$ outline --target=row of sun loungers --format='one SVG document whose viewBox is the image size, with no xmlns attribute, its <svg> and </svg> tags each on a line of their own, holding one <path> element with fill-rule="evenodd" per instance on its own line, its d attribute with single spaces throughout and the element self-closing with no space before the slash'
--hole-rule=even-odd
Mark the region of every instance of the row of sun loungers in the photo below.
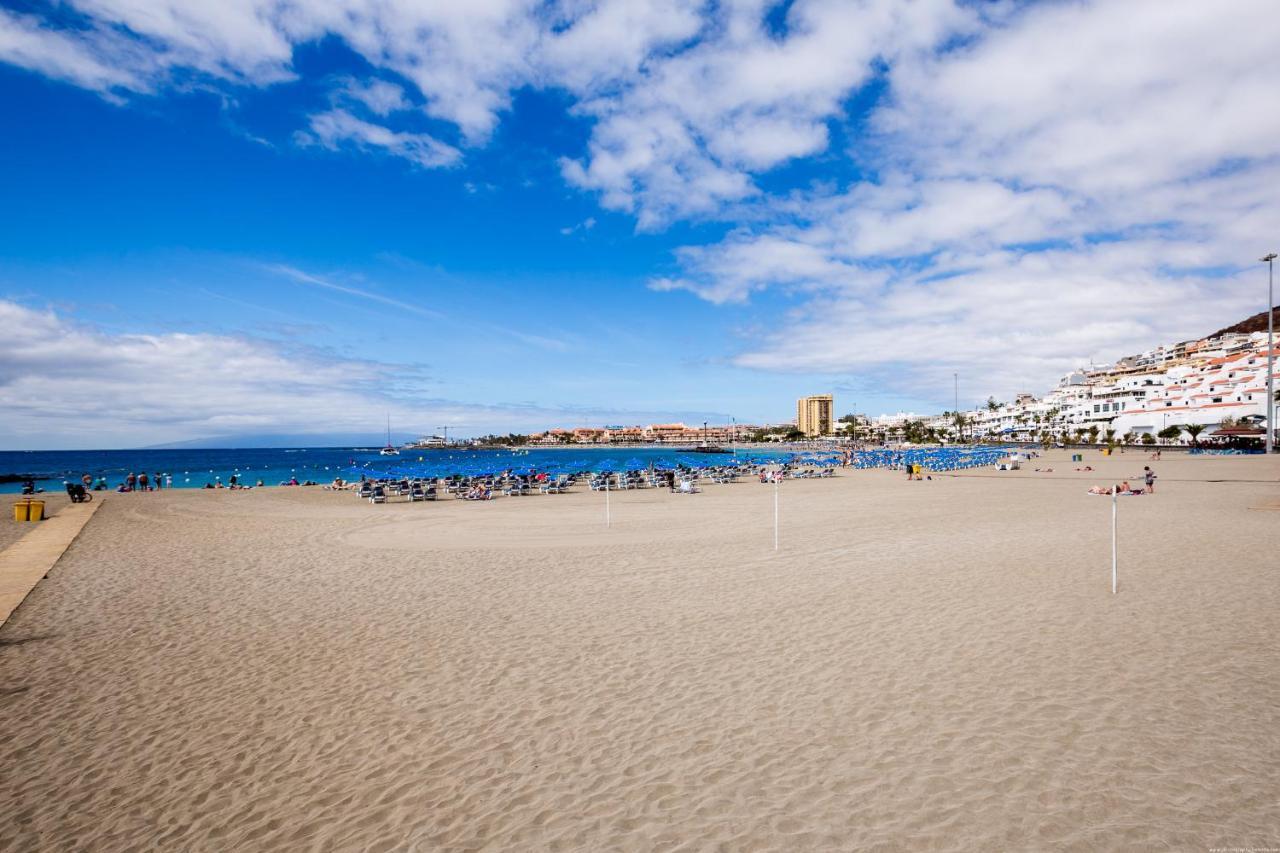
<svg viewBox="0 0 1280 853">
<path fill-rule="evenodd" d="M 667 488 L 671 480 L 672 471 L 634 470 L 619 472 L 589 472 L 551 476 L 518 475 L 458 476 L 437 480 L 408 479 L 365 481 L 352 485 L 358 498 L 375 504 L 386 503 L 392 498 L 401 498 L 404 502 L 435 501 L 447 495 L 460 500 L 490 500 L 500 496 L 511 497 L 566 493 L 584 479 L 591 491 Z M 768 466 L 726 466 L 700 469 L 680 469 L 674 473 L 675 491 L 685 494 L 697 494 L 700 483 L 727 484 L 738 482 L 742 476 L 761 476 L 761 482 L 773 482 L 763 478 Z M 789 478 L 822 478 L 834 476 L 834 469 L 809 470 L 786 467 L 783 476 Z"/>
</svg>

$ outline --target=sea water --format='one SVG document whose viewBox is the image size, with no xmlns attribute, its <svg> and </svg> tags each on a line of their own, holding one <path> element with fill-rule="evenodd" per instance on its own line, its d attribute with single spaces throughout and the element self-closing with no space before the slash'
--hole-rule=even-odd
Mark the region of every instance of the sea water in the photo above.
<svg viewBox="0 0 1280 853">
<path fill-rule="evenodd" d="M 641 447 L 633 448 L 495 449 L 475 450 L 449 449 L 402 450 L 399 456 L 381 456 L 375 448 L 286 448 L 123 450 L 70 451 L 0 451 L 0 475 L 29 476 L 45 491 L 62 491 L 66 482 L 78 482 L 87 473 L 97 482 L 102 477 L 113 491 L 131 474 L 146 472 L 153 484 L 160 475 L 175 488 L 197 488 L 230 484 L 232 475 L 242 484 L 279 485 L 294 480 L 329 484 L 336 476 L 348 480 L 387 477 L 443 477 L 456 474 L 470 476 L 507 471 L 562 473 L 632 470 L 659 467 L 724 465 L 736 460 L 740 463 L 789 461 L 797 455 L 789 451 L 753 450 L 721 454 L 694 453 L 685 448 Z M 20 492 L 21 482 L 0 482 L 0 493 Z M 825 454 L 814 462 L 827 461 L 833 454 Z"/>
</svg>

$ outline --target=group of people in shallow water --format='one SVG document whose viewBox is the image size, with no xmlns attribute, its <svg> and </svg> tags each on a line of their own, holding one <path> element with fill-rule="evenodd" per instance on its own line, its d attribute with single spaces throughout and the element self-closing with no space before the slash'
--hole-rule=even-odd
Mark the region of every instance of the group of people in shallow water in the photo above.
<svg viewBox="0 0 1280 853">
<path fill-rule="evenodd" d="M 153 476 L 144 471 L 135 475 L 132 471 L 128 474 L 123 483 L 115 490 L 122 493 L 139 491 L 144 492 L 172 488 L 172 476 L 158 473 Z M 92 481 L 91 475 L 86 473 L 81 478 L 87 489 Z M 94 487 L 98 490 L 106 489 L 106 480 L 104 476 L 98 480 L 102 488 Z"/>
</svg>

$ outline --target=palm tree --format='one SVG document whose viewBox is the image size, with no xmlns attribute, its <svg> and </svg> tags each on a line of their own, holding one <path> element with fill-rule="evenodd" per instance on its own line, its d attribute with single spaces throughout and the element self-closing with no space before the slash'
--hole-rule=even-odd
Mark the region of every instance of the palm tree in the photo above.
<svg viewBox="0 0 1280 853">
<path fill-rule="evenodd" d="M 1090 444 L 1096 444 L 1099 432 L 1099 428 L 1096 424 L 1089 426 L 1088 432 Z"/>
<path fill-rule="evenodd" d="M 1112 428 L 1109 428 L 1105 431 L 1104 436 L 1105 440 L 1108 447 L 1113 447 L 1116 439 L 1116 430 Z"/>
<path fill-rule="evenodd" d="M 1188 424 L 1183 429 L 1191 438 L 1193 447 L 1198 447 L 1198 436 L 1204 429 L 1204 425 L 1198 424 Z"/>
</svg>

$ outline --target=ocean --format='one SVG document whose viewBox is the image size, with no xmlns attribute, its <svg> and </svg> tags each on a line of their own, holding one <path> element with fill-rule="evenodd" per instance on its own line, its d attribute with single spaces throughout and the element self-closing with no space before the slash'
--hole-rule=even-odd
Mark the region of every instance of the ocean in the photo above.
<svg viewBox="0 0 1280 853">
<path fill-rule="evenodd" d="M 67 481 L 78 482 L 86 472 L 96 481 L 103 477 L 112 491 L 131 473 L 147 472 L 153 482 L 161 474 L 176 488 L 201 488 L 219 483 L 228 484 L 234 475 L 241 484 L 279 485 L 292 479 L 327 484 L 337 477 L 356 480 L 360 477 L 477 475 L 507 470 L 561 472 L 644 469 L 651 465 L 660 467 L 721 465 L 736 458 L 730 454 L 699 454 L 681 448 L 639 447 L 631 448 L 585 448 L 509 450 L 459 450 L 455 449 L 403 450 L 399 456 L 383 457 L 375 449 L 327 448 L 168 449 L 162 450 L 33 451 L 0 451 L 0 472 L 7 480 L 29 475 L 45 491 L 61 491 Z M 793 452 L 752 449 L 738 452 L 737 461 L 780 461 L 794 458 Z M 21 482 L 0 482 L 0 493 L 20 492 Z"/>
</svg>

